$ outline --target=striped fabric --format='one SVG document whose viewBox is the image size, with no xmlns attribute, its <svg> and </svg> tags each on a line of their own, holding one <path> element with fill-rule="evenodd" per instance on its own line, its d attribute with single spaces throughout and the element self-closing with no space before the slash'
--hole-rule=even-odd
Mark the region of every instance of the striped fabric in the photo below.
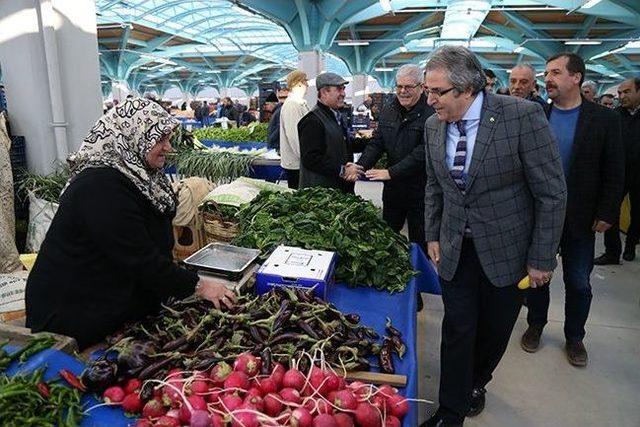
<svg viewBox="0 0 640 427">
<path fill-rule="evenodd" d="M 450 173 L 460 191 L 464 193 L 466 189 L 466 182 L 464 176 L 464 171 L 467 153 L 467 140 L 466 131 L 464 125 L 464 120 L 456 122 L 460 137 L 456 147 L 456 152 L 454 157 L 453 166 Z"/>
</svg>

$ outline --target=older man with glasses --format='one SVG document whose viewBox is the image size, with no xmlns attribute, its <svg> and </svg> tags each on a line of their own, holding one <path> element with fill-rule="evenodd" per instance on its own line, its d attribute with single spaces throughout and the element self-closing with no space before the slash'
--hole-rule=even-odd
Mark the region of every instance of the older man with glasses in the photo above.
<svg viewBox="0 0 640 427">
<path fill-rule="evenodd" d="M 516 284 L 527 274 L 533 287 L 547 284 L 556 265 L 555 257 L 562 231 L 566 201 L 566 188 L 558 149 L 540 105 L 514 97 L 497 96 L 485 89 L 486 78 L 475 55 L 463 46 L 445 46 L 433 52 L 426 66 L 425 82 L 429 103 L 437 112 L 425 123 L 425 141 L 427 180 L 425 188 L 425 228 L 429 254 L 437 267 L 441 282 L 444 311 L 442 330 L 439 409 L 423 426 L 461 426 L 466 416 L 478 415 L 484 409 L 486 386 L 505 351 L 521 306 L 522 295 Z"/>
<path fill-rule="evenodd" d="M 424 246 L 424 189 L 426 178 L 424 163 L 424 148 L 423 133 L 425 120 L 435 112 L 428 104 L 422 88 L 423 71 L 416 65 L 408 64 L 401 67 L 396 74 L 396 95 L 393 101 L 385 106 L 381 112 L 378 126 L 357 163 L 365 169 L 367 178 L 384 182 L 383 199 L 383 218 L 395 232 L 399 232 L 407 221 L 409 240 Z M 386 169 L 372 169 L 383 154 L 387 154 L 388 164 Z"/>
</svg>

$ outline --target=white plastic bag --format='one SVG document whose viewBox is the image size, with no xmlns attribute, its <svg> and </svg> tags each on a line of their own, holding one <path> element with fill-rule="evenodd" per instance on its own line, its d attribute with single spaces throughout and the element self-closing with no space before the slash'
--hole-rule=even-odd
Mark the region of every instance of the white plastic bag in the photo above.
<svg viewBox="0 0 640 427">
<path fill-rule="evenodd" d="M 38 252 L 54 217 L 59 205 L 56 203 L 46 201 L 37 197 L 31 192 L 29 192 L 29 220 L 26 244 L 27 251 L 33 253 Z"/>
</svg>

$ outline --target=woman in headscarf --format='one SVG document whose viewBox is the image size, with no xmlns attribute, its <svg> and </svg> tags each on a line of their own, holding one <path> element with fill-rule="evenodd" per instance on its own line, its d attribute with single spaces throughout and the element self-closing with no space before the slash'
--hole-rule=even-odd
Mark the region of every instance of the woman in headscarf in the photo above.
<svg viewBox="0 0 640 427">
<path fill-rule="evenodd" d="M 214 279 L 202 277 L 179 267 L 172 260 L 173 236 L 171 222 L 176 210 L 176 198 L 163 171 L 166 154 L 171 151 L 170 138 L 179 123 L 155 102 L 134 97 L 112 109 L 99 119 L 78 151 L 68 158 L 72 174 L 60 198 L 60 205 L 44 241 L 28 280 L 26 291 L 27 326 L 35 332 L 46 331 L 64 334 L 76 338 L 81 349 L 102 340 L 128 322 L 158 311 L 161 302 L 171 296 L 182 298 L 194 293 L 218 305 L 234 303 L 234 294 Z"/>
</svg>

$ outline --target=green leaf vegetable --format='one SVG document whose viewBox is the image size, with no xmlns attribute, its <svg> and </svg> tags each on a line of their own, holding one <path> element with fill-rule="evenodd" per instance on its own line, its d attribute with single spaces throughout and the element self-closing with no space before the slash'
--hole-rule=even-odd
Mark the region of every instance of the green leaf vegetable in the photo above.
<svg viewBox="0 0 640 427">
<path fill-rule="evenodd" d="M 241 233 L 232 243 L 240 246 L 260 249 L 264 258 L 280 244 L 337 252 L 339 256 L 336 272 L 336 280 L 352 286 L 367 286 L 391 292 L 403 291 L 409 279 L 415 274 L 410 261 L 408 241 L 405 237 L 395 232 L 380 218 L 379 211 L 374 205 L 358 196 L 343 193 L 337 190 L 322 188 L 310 188 L 288 193 L 261 192 L 253 201 L 242 208 L 236 216 L 240 221 Z"/>
<path fill-rule="evenodd" d="M 215 140 L 240 143 L 243 142 L 267 142 L 267 132 L 268 124 L 264 123 L 253 123 L 250 125 L 245 127 L 225 129 L 218 127 L 209 127 L 193 130 L 193 136 L 200 140 Z"/>
</svg>

